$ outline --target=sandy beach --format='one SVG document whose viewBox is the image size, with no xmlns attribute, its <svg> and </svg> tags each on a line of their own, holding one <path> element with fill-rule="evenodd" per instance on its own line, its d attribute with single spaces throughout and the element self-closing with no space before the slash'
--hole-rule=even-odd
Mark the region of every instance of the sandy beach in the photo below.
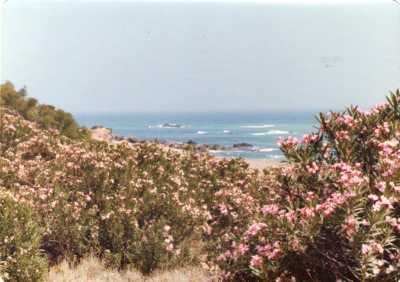
<svg viewBox="0 0 400 282">
<path fill-rule="evenodd" d="M 246 162 L 248 162 L 251 168 L 255 169 L 259 169 L 262 170 L 268 168 L 275 167 L 279 167 L 284 165 L 284 163 L 277 161 L 269 159 L 246 159 Z"/>
</svg>

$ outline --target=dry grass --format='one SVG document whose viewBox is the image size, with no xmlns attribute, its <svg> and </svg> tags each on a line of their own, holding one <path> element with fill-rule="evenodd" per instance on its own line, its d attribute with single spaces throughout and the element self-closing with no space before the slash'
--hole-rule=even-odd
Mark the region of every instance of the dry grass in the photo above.
<svg viewBox="0 0 400 282">
<path fill-rule="evenodd" d="M 77 267 L 71 268 L 66 261 L 51 269 L 47 281 L 52 282 L 123 282 L 191 282 L 206 281 L 208 278 L 207 274 L 199 268 L 191 267 L 193 268 L 185 268 L 154 273 L 154 274 L 148 277 L 144 277 L 143 275 L 136 271 L 129 270 L 125 272 L 120 272 L 113 270 L 106 269 L 98 259 L 93 257 L 89 257 L 81 262 Z"/>
</svg>

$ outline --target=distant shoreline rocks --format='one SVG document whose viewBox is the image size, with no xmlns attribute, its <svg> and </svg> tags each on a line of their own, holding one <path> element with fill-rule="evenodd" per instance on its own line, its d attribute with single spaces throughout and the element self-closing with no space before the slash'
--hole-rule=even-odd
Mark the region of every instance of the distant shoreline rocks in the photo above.
<svg viewBox="0 0 400 282">
<path fill-rule="evenodd" d="M 161 128 L 182 128 L 183 126 L 179 124 L 173 123 L 165 123 L 161 125 Z"/>
<path fill-rule="evenodd" d="M 236 149 L 248 149 L 253 147 L 253 145 L 248 143 L 243 142 L 241 143 L 232 144 L 234 145 L 232 147 Z"/>
<path fill-rule="evenodd" d="M 100 125 L 94 125 L 90 130 L 90 134 L 92 139 L 96 140 L 101 141 L 111 142 L 113 139 L 112 129 L 110 128 L 106 128 Z"/>
<path fill-rule="evenodd" d="M 171 129 L 179 129 L 187 127 L 187 126 L 181 124 L 173 123 L 162 123 L 164 124 L 154 125 L 149 125 L 148 128 L 154 128 Z"/>
<path fill-rule="evenodd" d="M 162 140 L 157 139 L 151 140 L 146 140 L 131 136 L 127 137 L 120 136 L 118 135 L 114 135 L 112 129 L 99 125 L 94 125 L 90 130 L 92 139 L 100 141 L 104 141 L 108 142 L 112 144 L 117 144 L 123 142 L 132 144 L 145 143 L 154 143 L 159 144 L 172 149 L 178 150 L 182 150 L 187 149 L 189 145 L 196 150 L 200 152 L 211 152 L 209 153 L 236 151 L 252 151 L 269 152 L 276 149 L 268 148 L 260 149 L 252 144 L 244 142 L 232 144 L 231 146 L 227 146 L 216 144 L 198 144 L 195 140 L 190 139 L 185 142 Z M 174 128 L 178 128 L 182 126 L 178 124 L 172 123 L 167 123 L 162 125 L 163 126 Z"/>
<path fill-rule="evenodd" d="M 94 125 L 90 130 L 91 138 L 98 141 L 103 141 L 111 143 L 119 143 L 123 142 L 132 143 L 132 144 L 137 143 L 144 142 L 144 139 L 143 141 L 138 139 L 139 138 L 131 137 L 125 137 L 118 135 L 114 135 L 112 130 L 111 128 L 107 128 L 103 126 L 99 125 Z"/>
</svg>

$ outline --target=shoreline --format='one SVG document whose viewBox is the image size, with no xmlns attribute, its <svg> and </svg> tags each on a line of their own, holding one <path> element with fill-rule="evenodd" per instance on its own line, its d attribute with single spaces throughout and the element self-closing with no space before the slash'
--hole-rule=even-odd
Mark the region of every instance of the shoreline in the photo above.
<svg viewBox="0 0 400 282">
<path fill-rule="evenodd" d="M 285 165 L 285 163 L 280 161 L 269 159 L 245 159 L 246 161 L 252 169 L 257 169 L 261 170 L 269 168 L 276 168 L 281 167 Z"/>
<path fill-rule="evenodd" d="M 107 142 L 111 144 L 118 144 L 124 142 L 132 144 L 142 143 L 147 142 L 156 142 L 154 141 L 140 140 L 140 139 L 132 137 L 125 138 L 125 137 L 113 135 L 111 128 L 106 128 L 102 126 L 95 126 L 89 130 L 92 138 L 94 140 Z M 255 169 L 263 170 L 263 169 L 280 167 L 284 165 L 284 162 L 278 160 L 268 159 L 267 158 L 255 159 L 243 158 L 248 163 L 250 168 Z M 186 144 L 182 144 L 170 142 L 160 140 L 158 144 L 166 150 L 173 150 L 179 152 L 183 151 L 185 146 L 190 145 L 190 143 Z M 193 144 L 199 152 L 207 152 L 211 155 L 210 151 L 218 145 L 197 144 Z M 217 159 L 230 159 L 233 157 L 229 157 L 213 156 Z M 249 144 L 242 143 L 245 145 L 243 146 L 248 146 Z M 235 145 L 232 146 L 235 148 Z"/>
</svg>

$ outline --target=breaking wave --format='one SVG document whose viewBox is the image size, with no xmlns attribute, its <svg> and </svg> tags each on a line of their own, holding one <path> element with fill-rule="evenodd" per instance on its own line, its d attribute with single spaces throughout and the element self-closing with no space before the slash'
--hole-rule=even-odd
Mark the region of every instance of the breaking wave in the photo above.
<svg viewBox="0 0 400 282">
<path fill-rule="evenodd" d="M 242 128 L 271 128 L 276 126 L 273 124 L 264 124 L 262 125 L 249 125 L 239 126 Z"/>
<path fill-rule="evenodd" d="M 257 151 L 259 152 L 270 152 L 277 151 L 280 149 L 274 148 L 262 148 Z"/>
<path fill-rule="evenodd" d="M 288 131 L 278 130 L 270 130 L 267 132 L 260 132 L 252 133 L 253 136 L 259 136 L 276 135 L 286 135 L 290 133 Z"/>
</svg>

